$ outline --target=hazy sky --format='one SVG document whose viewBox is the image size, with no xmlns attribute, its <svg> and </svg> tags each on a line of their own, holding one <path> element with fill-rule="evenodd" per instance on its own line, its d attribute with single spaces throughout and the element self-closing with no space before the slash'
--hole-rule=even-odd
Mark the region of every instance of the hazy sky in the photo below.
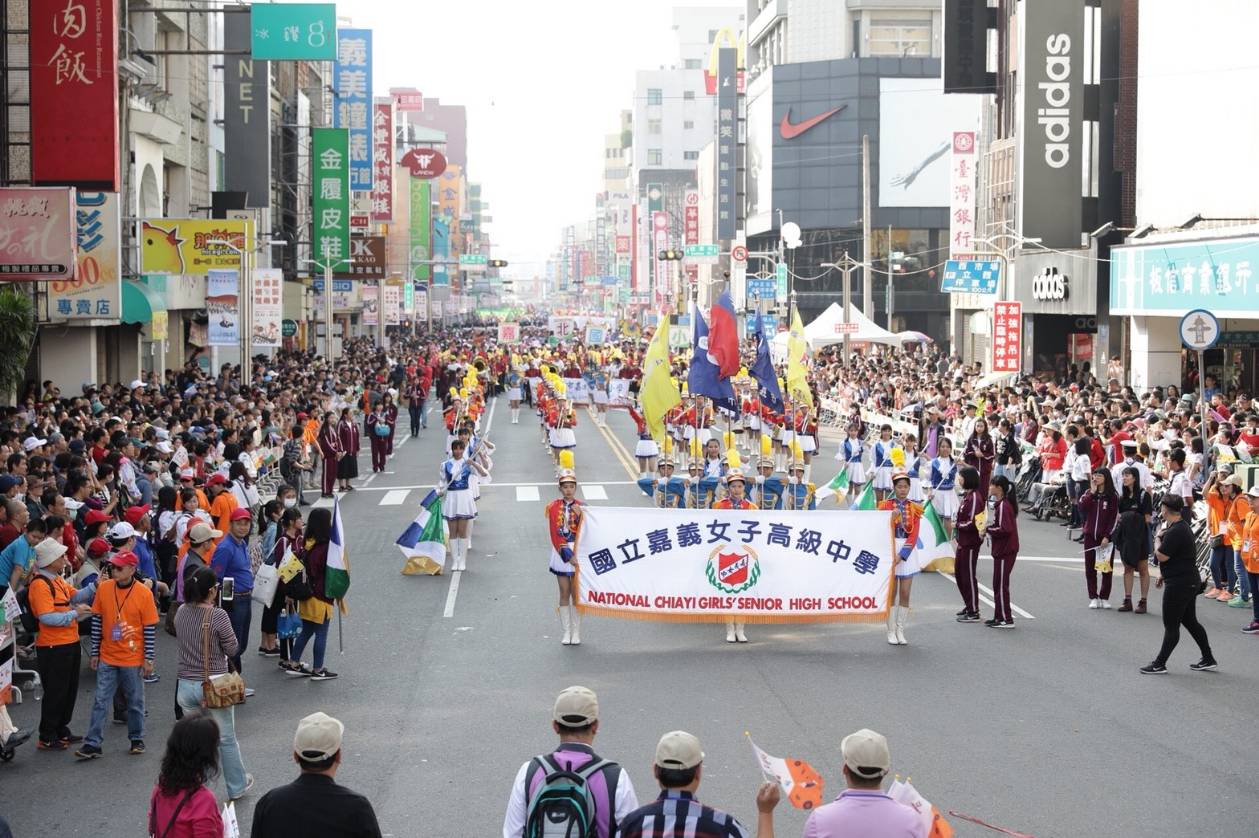
<svg viewBox="0 0 1259 838">
<path fill-rule="evenodd" d="M 675 52 L 670 10 L 676 6 L 738 6 L 737 0 L 553 0 L 543 3 L 520 0 L 338 0 L 338 14 L 373 30 L 375 95 L 385 95 L 391 86 L 414 86 L 427 96 L 467 106 L 469 175 L 483 185 L 493 222 L 488 229 L 495 243 L 494 257 L 510 260 L 509 275 L 527 276 L 542 272 L 545 259 L 558 243 L 562 226 L 587 219 L 601 185 L 603 136 L 618 129 L 618 112 L 630 107 L 635 71 L 672 63 Z"/>
</svg>

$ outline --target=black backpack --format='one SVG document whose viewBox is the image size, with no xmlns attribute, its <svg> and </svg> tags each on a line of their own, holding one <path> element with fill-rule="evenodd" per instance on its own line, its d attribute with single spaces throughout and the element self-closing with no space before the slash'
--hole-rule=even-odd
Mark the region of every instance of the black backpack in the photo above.
<svg viewBox="0 0 1259 838">
<path fill-rule="evenodd" d="M 18 590 L 15 595 L 20 607 L 20 622 L 23 629 L 28 633 L 33 635 L 38 632 L 39 624 L 38 618 L 32 613 L 29 601 L 29 585 Z M 49 586 L 50 595 L 53 599 L 55 605 L 56 592 L 51 579 L 38 573 L 31 581 L 32 585 L 35 579 L 41 579 Z"/>
</svg>

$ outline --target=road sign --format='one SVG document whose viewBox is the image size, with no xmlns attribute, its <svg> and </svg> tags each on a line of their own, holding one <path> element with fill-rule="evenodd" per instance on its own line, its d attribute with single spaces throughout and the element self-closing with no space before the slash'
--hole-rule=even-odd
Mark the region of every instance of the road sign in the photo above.
<svg viewBox="0 0 1259 838">
<path fill-rule="evenodd" d="M 684 261 L 690 264 L 718 264 L 720 252 L 716 244 L 689 244 L 684 246 Z"/>
<path fill-rule="evenodd" d="M 460 270 L 472 272 L 482 272 L 486 270 L 488 263 L 488 257 L 480 254 L 461 254 L 459 257 L 459 264 Z"/>
<path fill-rule="evenodd" d="M 296 321 L 291 319 L 282 319 L 282 337 L 288 338 L 296 336 L 298 325 Z"/>
<path fill-rule="evenodd" d="M 755 301 L 773 301 L 776 296 L 776 277 L 754 277 L 750 276 L 746 278 L 745 293 L 749 308 L 755 308 Z"/>
<path fill-rule="evenodd" d="M 336 3 L 255 3 L 250 7 L 251 23 L 251 53 L 254 60 L 336 60 Z"/>
<path fill-rule="evenodd" d="M 945 264 L 941 285 L 941 292 L 975 293 L 980 294 L 996 294 L 999 281 L 1001 264 L 1000 260 L 948 260 Z"/>
<path fill-rule="evenodd" d="M 1180 338 L 1186 347 L 1201 352 L 1211 348 L 1217 343 L 1221 332 L 1218 320 L 1211 312 L 1203 309 L 1196 309 L 1189 312 L 1182 317 L 1179 327 Z"/>
<path fill-rule="evenodd" d="M 333 279 L 333 293 L 348 293 L 353 291 L 353 281 L 348 279 Z M 322 293 L 324 288 L 324 281 L 321 277 L 312 279 L 312 288 L 317 293 Z"/>
<path fill-rule="evenodd" d="M 737 245 L 732 248 L 731 257 L 733 261 L 742 263 L 747 261 L 748 253 L 746 246 L 741 245 Z"/>
<path fill-rule="evenodd" d="M 777 288 L 776 292 L 779 299 L 783 300 L 787 300 L 788 292 L 788 270 L 785 262 L 779 262 L 776 267 L 776 282 Z"/>
</svg>

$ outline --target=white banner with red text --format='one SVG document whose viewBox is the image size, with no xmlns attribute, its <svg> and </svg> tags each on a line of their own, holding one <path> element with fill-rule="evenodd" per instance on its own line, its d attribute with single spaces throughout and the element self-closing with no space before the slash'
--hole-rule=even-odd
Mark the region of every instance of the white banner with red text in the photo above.
<svg viewBox="0 0 1259 838">
<path fill-rule="evenodd" d="M 762 623 L 819 622 L 871 622 L 886 619 L 895 557 L 889 511 L 785 511 L 584 507 L 576 559 L 579 569 L 578 604 L 583 613 L 637 619 L 688 622 L 720 622 L 729 618 Z"/>
</svg>

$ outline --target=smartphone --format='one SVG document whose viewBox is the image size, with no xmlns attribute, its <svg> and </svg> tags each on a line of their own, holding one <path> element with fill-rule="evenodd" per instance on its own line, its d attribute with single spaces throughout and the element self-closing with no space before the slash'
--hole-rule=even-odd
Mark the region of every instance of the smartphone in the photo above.
<svg viewBox="0 0 1259 838">
<path fill-rule="evenodd" d="M 225 577 L 222 581 L 220 586 L 221 596 L 221 600 L 226 601 L 232 601 L 234 598 L 234 578 L 230 577 Z"/>
</svg>

